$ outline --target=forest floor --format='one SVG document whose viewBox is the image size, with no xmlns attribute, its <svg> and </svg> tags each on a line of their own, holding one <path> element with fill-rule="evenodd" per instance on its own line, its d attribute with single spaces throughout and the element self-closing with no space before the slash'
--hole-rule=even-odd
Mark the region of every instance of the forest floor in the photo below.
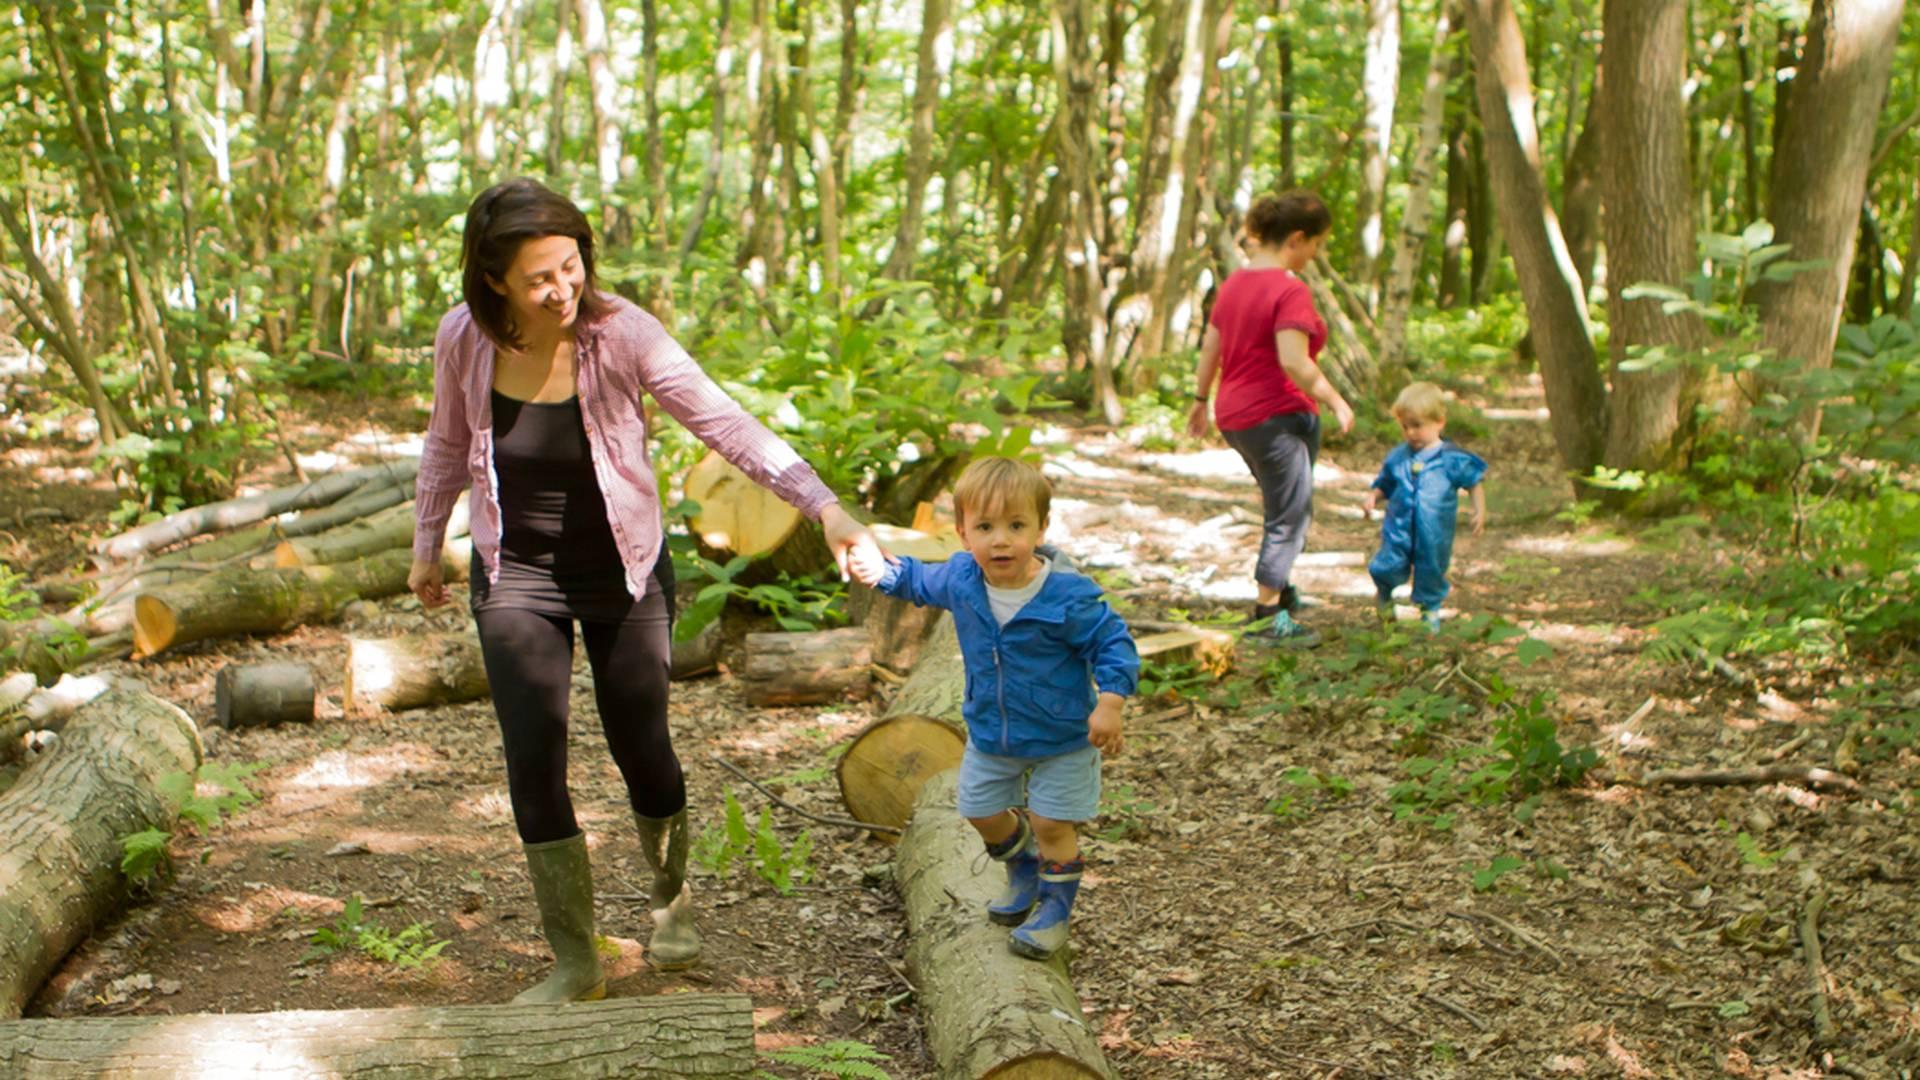
<svg viewBox="0 0 1920 1080">
<path fill-rule="evenodd" d="M 1536 392 L 1486 402 L 1485 428 L 1464 442 L 1489 460 L 1490 528 L 1459 540 L 1449 631 L 1430 637 L 1405 605 L 1391 630 L 1376 623 L 1365 565 L 1378 529 L 1358 509 L 1385 446 L 1348 439 L 1321 456 L 1316 521 L 1297 581 L 1313 603 L 1302 618 L 1327 636 L 1315 651 L 1279 654 L 1244 642 L 1224 681 L 1157 670 L 1155 696 L 1132 705 L 1127 754 L 1107 763 L 1103 816 L 1088 829 L 1089 872 L 1075 919 L 1073 982 L 1112 1062 L 1123 1077 L 1816 1077 L 1840 1074 L 1811 1045 L 1812 994 L 1796 921 L 1813 895 L 1829 896 L 1819 927 L 1841 1072 L 1886 1078 L 1920 1066 L 1920 841 L 1909 821 L 1920 763 L 1905 749 L 1861 766 L 1862 797 L 1795 785 L 1640 787 L 1635 779 L 1657 768 L 1759 764 L 1784 747 L 1786 762 L 1830 766 L 1850 735 L 1830 719 L 1834 686 L 1914 674 L 1836 658 L 1816 668 L 1754 665 L 1764 692 L 1648 655 L 1646 628 L 1675 596 L 1713 589 L 1718 567 L 1779 552 L 1729 550 L 1685 529 L 1633 533 L 1571 514 Z M 497 731 L 486 701 L 365 720 L 341 713 L 345 637 L 463 627 L 465 597 L 427 614 L 408 596 L 356 608 L 344 621 L 267 638 L 217 641 L 109 669 L 184 707 L 206 730 L 211 761 L 263 764 L 249 781 L 260 800 L 214 830 L 175 841 L 175 876 L 76 950 L 28 1011 L 53 1017 L 499 1002 L 529 985 L 548 964 L 504 789 Z M 593 847 L 613 996 L 728 989 L 753 995 L 763 1050 L 844 1037 L 888 1051 L 896 1079 L 934 1073 L 904 973 L 904 910 L 885 873 L 892 849 L 865 836 L 813 825 L 812 879 L 785 896 L 746 869 L 692 879 L 707 946 L 701 968 L 669 975 L 645 964 L 644 873 L 580 659 L 571 784 Z M 1152 452 L 1103 429 L 1051 430 L 1046 450 L 1057 489 L 1051 540 L 1102 580 L 1126 616 L 1145 620 L 1240 611 L 1250 599 L 1258 497 L 1231 451 Z M 722 756 L 816 813 L 841 812 L 829 755 L 883 706 L 752 709 L 728 675 L 677 684 L 671 714 L 700 833 L 718 830 L 729 788 L 755 818 L 766 801 L 715 763 Z M 0 452 L 0 516 L 14 565 L 49 562 L 103 531 L 113 499 L 58 442 L 17 440 Z M 1455 760 L 1464 778 L 1509 707 L 1554 720 L 1562 748 L 1594 747 L 1601 763 L 1578 784 L 1483 806 L 1449 801 L 1442 784 L 1393 799 L 1411 761 Z M 325 697 L 311 727 L 226 733 L 212 729 L 214 674 L 227 662 L 275 659 L 311 662 Z M 416 924 L 447 943 L 435 964 L 409 969 L 354 954 L 311 956 L 309 940 L 359 895 L 368 920 L 396 933 Z M 1476 615 L 1500 616 L 1530 634 L 1491 644 Z M 305 449 L 344 437 L 318 420 L 297 436 Z M 401 438 L 420 417 L 399 409 L 375 418 Z M 27 505 L 66 508 L 66 523 L 24 515 Z M 1501 680 L 1519 689 L 1510 707 L 1488 703 Z M 730 612 L 733 661 L 748 620 Z M 807 823 L 774 811 L 787 840 Z M 1395 806 L 1452 819 L 1397 820 Z"/>
</svg>

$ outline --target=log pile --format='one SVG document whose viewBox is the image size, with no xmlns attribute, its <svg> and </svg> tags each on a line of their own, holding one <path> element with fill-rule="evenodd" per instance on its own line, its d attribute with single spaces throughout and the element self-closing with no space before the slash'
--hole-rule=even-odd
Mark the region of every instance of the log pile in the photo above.
<svg viewBox="0 0 1920 1080">
<path fill-rule="evenodd" d="M 171 829 L 175 810 L 158 792 L 159 781 L 167 774 L 197 770 L 201 755 L 198 731 L 185 713 L 167 702 L 138 691 L 113 690 L 78 708 L 66 726 L 57 751 L 28 767 L 16 784 L 0 795 L 0 940 L 0 1018 L 14 1018 L 60 960 L 124 900 L 129 886 L 121 869 L 121 837 L 151 828 Z M 0 1057 L 0 1075 L 14 1075 Z"/>
<path fill-rule="evenodd" d="M 743 994 L 675 994 L 567 1005 L 488 1005 L 13 1021 L 0 1022 L 0 1075 L 31 1080 L 189 1080 L 193 1078 L 273 1075 L 342 1078 L 447 1078 L 481 1076 L 511 1080 L 553 1077 L 680 1077 L 695 1080 L 743 1080 L 754 1075 L 755 1060 L 752 1000 Z"/>
</svg>

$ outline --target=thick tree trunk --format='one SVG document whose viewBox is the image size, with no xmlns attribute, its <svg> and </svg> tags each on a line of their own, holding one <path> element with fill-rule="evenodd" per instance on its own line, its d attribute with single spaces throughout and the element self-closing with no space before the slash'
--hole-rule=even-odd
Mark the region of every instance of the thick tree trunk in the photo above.
<svg viewBox="0 0 1920 1080">
<path fill-rule="evenodd" d="M 676 994 L 572 1004 L 561 1010 L 545 1005 L 485 1005 L 15 1021 L 0 1024 L 0 1072 L 37 1080 L 174 1080 L 234 1074 L 323 1076 L 340 1080 L 405 1077 L 409 1080 L 482 1076 L 511 1080 L 566 1076 L 747 1080 L 755 1071 L 752 1002 L 745 994 Z"/>
<path fill-rule="evenodd" d="M 1426 256 L 1431 215 L 1430 196 L 1435 161 L 1442 132 L 1451 57 L 1447 49 L 1459 13 L 1451 0 L 1443 4 L 1436 22 L 1422 98 L 1419 134 L 1407 168 L 1407 197 L 1391 272 L 1382 302 L 1377 333 L 1381 370 L 1395 373 L 1406 364 L 1406 326 L 1414 291 L 1415 278 Z"/>
<path fill-rule="evenodd" d="M 1605 89 L 1603 64 L 1596 64 L 1592 90 L 1581 129 L 1568 156 L 1563 184 L 1561 220 L 1566 243 L 1584 297 L 1590 295 L 1599 248 L 1603 205 L 1603 151 L 1607 121 L 1601 109 Z"/>
<path fill-rule="evenodd" d="M 1468 25 L 1473 49 L 1481 121 L 1486 134 L 1495 200 L 1528 310 L 1532 338 L 1538 350 L 1553 433 L 1563 468 L 1582 477 L 1601 461 L 1604 446 L 1606 389 L 1598 370 L 1584 298 L 1542 180 L 1531 84 L 1525 57 L 1525 45 L 1510 0 L 1467 0 Z"/>
<path fill-rule="evenodd" d="M 179 708 L 143 692 L 112 691 L 81 707 L 67 725 L 58 748 L 50 757 L 31 766 L 13 787 L 0 796 L 0 904 L 0 1018 L 14 1018 L 62 958 L 125 899 L 128 883 L 121 869 L 121 837 L 149 829 L 171 829 L 176 811 L 156 790 L 161 779 L 170 773 L 195 771 L 200 761 L 200 741 L 194 724 Z M 43 1056 L 40 1046 L 0 1039 L 0 1073 L 13 1074 L 11 1066 L 24 1069 Z"/>
<path fill-rule="evenodd" d="M 1686 412 L 1683 390 L 1692 380 L 1682 363 L 1638 371 L 1622 368 L 1632 346 L 1692 349 L 1702 340 L 1702 329 L 1690 315 L 1666 315 L 1658 298 L 1626 299 L 1624 291 L 1645 281 L 1681 288 L 1695 253 L 1685 98 L 1687 6 L 1686 0 L 1608 0 L 1604 20 L 1609 66 L 1634 76 L 1605 81 L 1600 115 L 1607 126 L 1604 170 L 1612 383 L 1605 464 L 1614 469 L 1652 470 L 1669 465 Z"/>
<path fill-rule="evenodd" d="M 1053 67 L 1060 100 L 1060 161 L 1067 180 L 1066 235 L 1063 251 L 1066 300 L 1063 340 L 1070 369 L 1092 371 L 1095 405 L 1106 423 L 1118 425 L 1125 417 L 1114 380 L 1104 302 L 1097 219 L 1099 194 L 1094 177 L 1092 142 L 1093 93 L 1095 81 L 1091 43 L 1095 31 L 1090 0 L 1054 0 L 1051 25 Z"/>
<path fill-rule="evenodd" d="M 907 961 L 926 1020 L 928 1047 L 944 1078 L 1050 1080 L 1114 1078 L 1069 980 L 1065 956 L 1040 964 L 1012 954 L 1006 946 L 1007 931 L 987 921 L 985 909 L 1003 886 L 1002 868 L 983 857 L 979 834 L 955 811 L 956 770 L 934 776 L 923 788 L 895 859 L 895 879 L 907 910 L 909 938 Z"/>
<path fill-rule="evenodd" d="M 280 568 L 334 564 L 361 558 L 397 548 L 411 548 L 415 527 L 414 505 L 410 502 L 396 505 L 359 520 L 350 522 L 317 535 L 283 541 L 274 550 L 273 565 Z M 453 545 L 468 535 L 467 495 L 463 492 L 446 527 L 446 544 Z"/>
<path fill-rule="evenodd" d="M 1400 69 L 1401 14 L 1398 0 L 1368 0 L 1363 86 L 1365 102 L 1365 120 L 1358 138 L 1361 151 L 1361 179 L 1358 210 L 1359 242 L 1351 280 L 1368 300 L 1369 311 L 1376 307 L 1380 267 L 1385 247 L 1385 209 L 1387 180 Z M 1435 58 L 1439 56 L 1448 14 L 1441 9 L 1442 37 L 1436 39 Z M 1431 74 L 1427 94 L 1433 95 Z"/>
<path fill-rule="evenodd" d="M 853 582 L 849 589 L 848 616 L 867 631 L 872 661 L 898 672 L 914 670 L 926 639 L 943 613 L 940 609 L 918 606 Z M 871 526 L 883 548 L 891 554 L 909 556 L 924 562 L 943 562 L 962 549 L 961 540 L 951 529 L 934 534 L 885 524 Z"/>
<path fill-rule="evenodd" d="M 904 191 L 892 248 L 880 276 L 895 280 L 910 280 L 922 235 L 926 186 L 931 175 L 933 138 L 940 88 L 947 78 L 953 55 L 952 9 L 948 0 L 924 0 L 904 173 Z"/>
<path fill-rule="evenodd" d="M 715 453 L 709 453 L 687 473 L 684 483 L 685 498 L 700 505 L 701 510 L 688 524 L 703 555 L 723 563 L 737 554 L 756 557 L 734 580 L 749 584 L 773 580 L 781 571 L 795 577 L 827 571 L 835 563 L 820 526 Z"/>
<path fill-rule="evenodd" d="M 238 567 L 223 570 L 193 583 L 169 586 L 141 595 L 135 603 L 134 654 L 142 659 L 169 647 L 225 635 L 272 632 L 307 623 L 328 621 L 354 599 L 376 599 L 404 592 L 412 558 L 410 550 L 398 549 L 332 566 L 258 570 Z M 467 567 L 463 556 L 449 555 L 444 569 L 450 581 L 464 578 Z"/>
<path fill-rule="evenodd" d="M 573 0 L 579 26 L 581 49 L 591 88 L 590 98 L 601 213 L 601 242 L 607 250 L 622 250 L 631 240 L 631 218 L 616 190 L 624 175 L 622 133 L 628 126 L 619 99 L 618 78 L 612 66 L 608 24 L 602 0 Z"/>
<path fill-rule="evenodd" d="M 381 710 L 396 711 L 476 700 L 490 693 L 478 639 L 467 633 L 409 635 L 391 639 L 349 638 L 343 698 L 347 713 L 365 715 Z"/>
<path fill-rule="evenodd" d="M 273 527 L 282 538 L 291 538 L 310 535 L 328 530 L 414 498 L 419 459 L 409 459 L 392 464 L 389 475 L 377 476 L 352 493 L 323 508 L 303 512 L 288 520 L 275 522 Z"/>
<path fill-rule="evenodd" d="M 1472 173 L 1470 149 L 1464 118 L 1455 121 L 1448 137 L 1447 158 L 1447 206 L 1442 235 L 1442 256 L 1437 305 L 1443 309 L 1452 308 L 1467 299 L 1470 288 L 1466 271 L 1466 260 L 1472 199 Z"/>
<path fill-rule="evenodd" d="M 684 262 L 698 244 L 717 191 L 725 158 L 727 87 L 734 59 L 734 50 L 730 41 L 731 17 L 731 0 L 720 0 L 713 76 L 709 88 L 712 117 L 710 141 L 701 187 L 678 245 L 678 258 Z"/>
<path fill-rule="evenodd" d="M 315 684 L 312 670 L 307 664 L 288 662 L 255 664 L 229 664 L 216 675 L 215 722 L 219 727 L 227 729 L 295 723 L 312 723 L 315 713 Z"/>
<path fill-rule="evenodd" d="M 1142 322 L 1128 352 L 1136 372 L 1143 376 L 1152 370 L 1148 362 L 1163 352 L 1170 314 L 1166 309 L 1170 294 L 1169 288 L 1183 240 L 1180 226 L 1191 205 L 1195 180 L 1189 148 L 1192 142 L 1205 71 L 1206 0 L 1177 0 L 1164 6 L 1156 20 L 1155 35 L 1160 37 L 1163 20 L 1180 33 L 1169 52 L 1150 89 L 1170 94 L 1164 104 L 1150 96 L 1148 107 L 1164 109 L 1164 161 L 1143 161 L 1143 172 L 1154 180 L 1157 191 L 1143 207 L 1128 284 L 1138 291 L 1134 317 Z M 1143 157 L 1160 153 L 1153 140 L 1157 132 L 1150 131 Z"/>
<path fill-rule="evenodd" d="M 933 775 L 958 766 L 967 737 L 961 710 L 965 691 L 964 666 L 950 615 L 940 611 L 909 677 L 891 699 L 881 717 L 856 736 L 836 769 L 843 800 L 854 819 L 875 824 L 905 826 L 921 788 Z"/>
<path fill-rule="evenodd" d="M 1772 163 L 1771 214 L 1776 242 L 1790 244 L 1789 259 L 1827 261 L 1828 265 L 1755 290 L 1761 313 L 1764 339 L 1780 357 L 1792 359 L 1808 370 L 1829 366 L 1837 333 L 1876 132 L 1876 121 L 1887 90 L 1891 61 L 1900 30 L 1903 0 L 1815 0 L 1807 26 L 1807 42 L 1792 80 L 1780 89 L 1783 95 Z"/>
<path fill-rule="evenodd" d="M 857 626 L 828 631 L 748 633 L 745 640 L 745 661 L 740 674 L 743 699 L 749 704 L 763 707 L 825 703 L 864 699 L 870 690 L 872 675 L 872 654 L 866 630 Z"/>
</svg>

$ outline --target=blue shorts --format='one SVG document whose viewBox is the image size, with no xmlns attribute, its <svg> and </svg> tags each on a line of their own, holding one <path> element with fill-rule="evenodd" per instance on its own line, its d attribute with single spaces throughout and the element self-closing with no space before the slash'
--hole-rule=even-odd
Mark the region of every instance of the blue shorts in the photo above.
<svg viewBox="0 0 1920 1080">
<path fill-rule="evenodd" d="M 1092 745 L 1068 753 L 1045 757 L 1012 757 L 982 752 L 969 743 L 965 748 L 959 771 L 957 809 L 964 818 L 988 818 L 1012 807 L 1024 805 L 1034 814 L 1060 822 L 1089 821 L 1097 815 L 1100 796 L 1100 750 Z"/>
</svg>

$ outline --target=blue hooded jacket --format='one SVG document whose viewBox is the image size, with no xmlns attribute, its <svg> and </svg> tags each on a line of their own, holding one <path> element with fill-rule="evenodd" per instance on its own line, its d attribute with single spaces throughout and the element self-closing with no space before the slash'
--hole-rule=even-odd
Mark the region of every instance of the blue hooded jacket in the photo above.
<svg viewBox="0 0 1920 1080">
<path fill-rule="evenodd" d="M 931 564 L 900 556 L 877 587 L 887 595 L 951 612 L 966 669 L 963 716 L 974 748 L 987 753 L 1017 757 L 1051 757 L 1089 746 L 1087 721 L 1097 701 L 1097 691 L 1130 696 L 1137 686 L 1140 659 L 1128 628 L 1101 597 L 1101 589 L 1056 553 L 1050 557 L 1050 573 L 1040 589 L 1003 628 L 992 613 L 981 568 L 969 553 L 959 552 L 946 562 Z"/>
</svg>

